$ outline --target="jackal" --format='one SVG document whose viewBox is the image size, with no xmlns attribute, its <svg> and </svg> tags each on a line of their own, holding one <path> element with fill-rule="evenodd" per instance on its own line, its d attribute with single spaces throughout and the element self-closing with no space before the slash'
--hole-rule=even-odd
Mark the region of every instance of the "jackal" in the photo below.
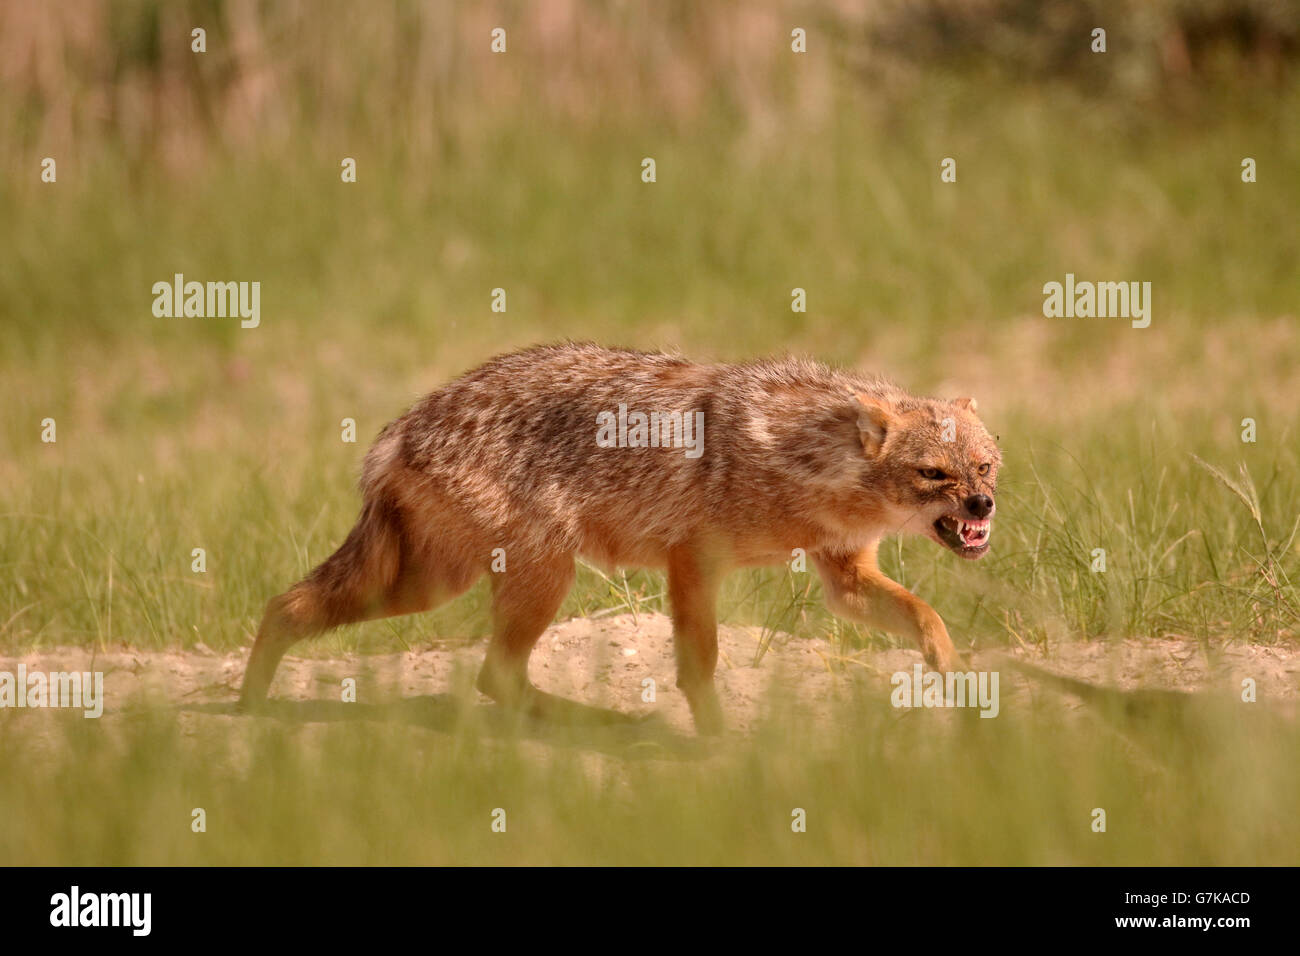
<svg viewBox="0 0 1300 956">
<path fill-rule="evenodd" d="M 968 559 L 987 553 L 1000 453 L 969 399 L 941 400 L 914 397 L 888 382 L 793 358 L 708 366 L 665 354 L 573 343 L 538 347 L 500 356 L 428 396 L 382 430 L 363 462 L 361 518 L 336 552 L 266 608 L 246 671 L 240 703 L 263 701 L 281 657 L 295 641 L 345 623 L 424 611 L 464 591 L 487 572 L 492 584 L 492 636 L 476 686 L 500 702 L 544 711 L 546 698 L 527 679 L 528 656 L 572 585 L 576 555 L 605 566 L 666 567 L 677 660 L 677 684 L 687 697 L 698 732 L 719 733 L 724 722 L 712 681 L 717 657 L 715 598 L 721 577 L 733 567 L 785 563 L 802 548 L 818 570 L 833 612 L 914 639 L 930 668 L 948 672 L 960 663 L 944 624 L 934 609 L 879 571 L 876 556 L 880 538 L 896 532 L 920 533 Z"/>
</svg>

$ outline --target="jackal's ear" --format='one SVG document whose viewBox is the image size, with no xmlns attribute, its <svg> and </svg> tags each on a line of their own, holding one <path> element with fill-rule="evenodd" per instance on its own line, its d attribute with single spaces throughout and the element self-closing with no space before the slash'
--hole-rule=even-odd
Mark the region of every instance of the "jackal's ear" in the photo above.
<svg viewBox="0 0 1300 956">
<path fill-rule="evenodd" d="M 973 414 L 977 412 L 977 403 L 975 399 L 971 397 L 963 397 L 952 400 L 952 404 L 959 408 L 967 410 Z"/>
<path fill-rule="evenodd" d="M 862 393 L 854 393 L 858 404 L 857 424 L 863 448 L 866 453 L 873 456 L 879 452 L 893 423 L 893 417 L 879 400 Z"/>
</svg>

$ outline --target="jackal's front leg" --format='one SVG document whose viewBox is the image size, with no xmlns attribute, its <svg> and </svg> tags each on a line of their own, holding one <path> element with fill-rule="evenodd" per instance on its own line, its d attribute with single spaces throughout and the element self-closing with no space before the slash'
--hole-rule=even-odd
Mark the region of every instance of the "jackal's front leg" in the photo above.
<svg viewBox="0 0 1300 956">
<path fill-rule="evenodd" d="M 826 590 L 828 604 L 835 613 L 886 631 L 911 638 L 919 647 L 928 666 L 941 673 L 958 669 L 960 660 L 942 619 L 930 606 L 902 586 L 885 576 L 877 566 L 876 551 L 873 547 L 856 552 L 825 552 L 812 555 Z"/>
</svg>

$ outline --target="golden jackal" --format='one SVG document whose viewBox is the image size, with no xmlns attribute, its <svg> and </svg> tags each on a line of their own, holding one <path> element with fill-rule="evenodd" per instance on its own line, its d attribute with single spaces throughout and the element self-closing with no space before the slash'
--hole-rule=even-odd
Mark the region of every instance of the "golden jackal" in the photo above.
<svg viewBox="0 0 1300 956">
<path fill-rule="evenodd" d="M 240 693 L 243 705 L 263 701 L 281 657 L 294 641 L 345 623 L 424 611 L 466 590 L 480 576 L 491 571 L 493 634 L 476 686 L 497 701 L 541 709 L 546 698 L 528 684 L 529 653 L 572 587 L 575 555 L 609 566 L 666 566 L 680 686 L 700 732 L 720 732 L 723 718 L 712 682 L 717 654 L 715 599 L 720 578 L 734 566 L 786 563 L 802 548 L 819 570 L 833 611 L 915 640 L 930 667 L 947 672 L 959 664 L 954 647 L 937 612 L 877 569 L 879 539 L 895 532 L 921 533 L 968 559 L 987 552 L 1000 454 L 969 398 L 947 401 L 914 397 L 888 383 L 793 358 L 734 365 L 700 365 L 669 355 L 564 343 L 500 356 L 427 397 L 383 430 L 363 462 L 361 517 L 339 549 L 292 589 L 268 602 Z"/>
</svg>

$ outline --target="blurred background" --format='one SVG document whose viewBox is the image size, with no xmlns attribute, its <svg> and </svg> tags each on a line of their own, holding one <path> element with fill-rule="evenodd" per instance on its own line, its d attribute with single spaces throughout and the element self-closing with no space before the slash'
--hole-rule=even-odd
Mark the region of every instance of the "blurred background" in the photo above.
<svg viewBox="0 0 1300 956">
<path fill-rule="evenodd" d="M 4 413 L 0 430 L 0 646 L 88 643 L 247 643 L 264 602 L 333 549 L 356 516 L 355 473 L 370 437 L 423 393 L 504 349 L 572 337 L 728 361 L 787 350 L 886 374 L 918 393 L 974 395 L 1007 456 L 993 557 L 975 566 L 952 561 L 923 541 L 889 546 L 888 568 L 938 607 L 961 643 L 1153 634 L 1277 641 L 1295 632 L 1297 470 L 1297 227 L 1300 192 L 1300 4 L 1283 0 L 789 2 L 352 3 L 109 0 L 40 4 L 0 2 L 0 355 Z M 728 593 L 728 618 L 888 643 L 824 616 L 813 581 L 779 570 L 737 576 Z M 1125 320 L 1044 318 L 1042 286 L 1071 272 L 1080 279 L 1152 282 L 1152 326 L 1136 331 Z M 154 317 L 152 283 L 185 278 L 261 282 L 261 327 L 241 330 L 238 320 Z M 608 606 L 663 607 L 662 582 L 652 573 L 611 579 L 586 570 L 565 614 Z M 482 633 L 482 593 L 432 617 L 369 626 L 367 636 L 405 641 Z M 1107 549 L 1107 574 L 1091 573 L 1092 549 Z M 39 442 L 44 418 L 57 420 L 57 444 Z M 1221 470 L 1240 494 L 1194 462 L 1194 453 Z M 940 182 L 940 162 L 956 159 L 957 183 Z M 342 419 L 357 421 L 357 444 L 340 441 Z M 208 572 L 190 571 L 194 547 L 206 548 Z M 657 182 L 641 182 L 642 158 L 656 159 Z M 1256 160 L 1258 182 L 1242 183 L 1242 158 Z M 57 183 L 41 182 L 43 158 L 57 161 Z M 343 158 L 356 159 L 357 182 L 340 181 Z M 807 290 L 807 312 L 791 312 L 793 288 Z M 1245 417 L 1257 421 L 1258 442 L 1240 441 Z M 206 30 L 206 53 L 191 51 L 193 28 Z M 1106 29 L 1106 53 L 1092 53 L 1094 28 Z M 793 29 L 806 30 L 806 53 L 792 52 Z M 507 311 L 491 311 L 494 288 L 506 290 Z M 506 53 L 491 52 L 496 27 L 505 29 Z"/>
<path fill-rule="evenodd" d="M 251 0 L 0 0 L 0 655 L 109 668 L 106 719 L 31 709 L 0 715 L 0 804 L 0 863 L 1102 863 L 1295 864 L 1296 724 L 1272 721 L 1268 687 L 1295 687 L 1300 462 L 1297 304 L 1300 225 L 1300 4 L 1286 0 L 787 2 L 255 2 Z M 420 673 L 345 706 L 327 678 L 268 721 L 233 716 L 228 701 L 264 604 L 339 544 L 358 513 L 355 479 L 369 439 L 423 393 L 508 348 L 570 337 L 732 361 L 787 351 L 886 374 L 917 393 L 974 396 L 1005 454 L 991 556 L 964 563 L 924 540 L 887 543 L 882 564 L 941 613 L 958 644 L 1093 661 L 1088 679 L 1149 683 L 1119 652 L 1140 644 L 1171 687 L 1201 666 L 1227 711 L 1097 712 L 1010 689 L 998 721 L 891 709 L 875 652 L 897 641 L 830 618 L 812 576 L 781 567 L 732 575 L 720 608 L 724 623 L 761 626 L 757 655 L 782 631 L 809 638 L 837 692 L 812 702 L 776 694 L 762 731 L 709 751 L 655 738 L 507 732 L 462 675 L 448 688 Z M 459 647 L 486 630 L 483 585 L 440 612 L 344 629 L 293 651 L 365 677 L 352 652 Z M 1078 279 L 1152 283 L 1151 324 L 1043 316 L 1043 285 Z M 156 318 L 152 287 L 182 272 L 188 280 L 261 282 L 259 327 L 230 318 Z M 583 569 L 561 616 L 664 611 L 662 576 Z M 1262 673 L 1259 707 L 1241 705 L 1217 651 L 1234 647 Z M 134 681 L 172 688 L 151 707 L 119 690 Z M 575 697 L 596 700 L 604 675 L 572 675 Z M 178 673 L 229 675 L 181 694 Z M 490 832 L 490 811 L 509 807 L 510 834 Z M 791 807 L 808 810 L 808 832 L 791 838 Z M 208 810 L 212 834 L 191 832 L 192 807 Z M 1110 839 L 1091 830 L 1095 807 L 1110 813 Z M 956 160 L 956 183 L 940 182 L 943 159 Z M 807 312 L 791 311 L 792 289 L 806 290 Z"/>
</svg>

